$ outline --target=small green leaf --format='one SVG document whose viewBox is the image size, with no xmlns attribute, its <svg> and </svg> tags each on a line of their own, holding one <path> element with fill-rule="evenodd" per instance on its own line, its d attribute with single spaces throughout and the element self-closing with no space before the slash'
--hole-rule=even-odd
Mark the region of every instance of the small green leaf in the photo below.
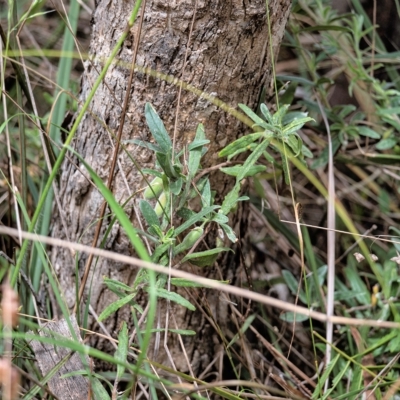
<svg viewBox="0 0 400 400">
<path fill-rule="evenodd" d="M 99 321 L 101 321 L 105 319 L 112 314 L 118 311 L 120 308 L 128 303 L 133 300 L 137 293 L 133 293 L 123 298 L 118 300 L 106 307 L 106 309 L 101 313 L 99 317 Z"/>
<path fill-rule="evenodd" d="M 173 286 L 184 287 L 208 287 L 207 285 L 196 282 L 182 278 L 171 278 L 171 284 L 175 285 Z M 225 284 L 229 284 L 229 281 L 219 281 L 216 280 L 214 281 L 220 283 Z"/>
<path fill-rule="evenodd" d="M 146 102 L 145 109 L 145 115 L 148 126 L 155 140 L 161 148 L 163 153 L 169 153 L 172 149 L 172 143 L 170 138 L 168 134 L 162 121 L 151 104 Z"/>
<path fill-rule="evenodd" d="M 246 175 L 252 166 L 256 163 L 270 143 L 270 140 L 266 139 L 265 139 L 260 143 L 259 143 L 255 149 L 253 151 L 247 158 L 243 165 L 241 170 L 237 177 L 237 182 L 240 182 Z"/>
<path fill-rule="evenodd" d="M 397 143 L 397 140 L 393 138 L 387 138 L 379 141 L 376 145 L 376 149 L 381 151 L 386 150 L 392 149 Z"/>
<path fill-rule="evenodd" d="M 154 251 L 152 255 L 152 262 L 157 263 L 158 263 L 160 258 L 166 253 L 168 252 L 171 245 L 170 243 L 164 243 L 164 244 L 157 246 Z"/>
<path fill-rule="evenodd" d="M 118 336 L 118 347 L 115 353 L 115 357 L 117 361 L 123 363 L 127 362 L 128 344 L 128 331 L 126 322 L 124 321 L 122 324 L 120 332 Z M 125 369 L 122 365 L 118 364 L 117 367 L 117 378 L 119 381 L 122 377 L 125 370 Z"/>
<path fill-rule="evenodd" d="M 370 293 L 365 283 L 364 283 L 355 267 L 345 267 L 344 269 L 345 275 L 352 289 L 356 293 L 361 293 L 356 296 L 358 302 L 363 305 L 371 305 L 371 300 Z"/>
<path fill-rule="evenodd" d="M 292 312 L 285 312 L 281 314 L 280 314 L 279 318 L 284 321 L 289 322 L 287 323 L 297 322 L 301 322 L 305 321 L 309 319 L 309 317 L 305 315 Z"/>
<path fill-rule="evenodd" d="M 195 139 L 192 143 L 188 145 L 188 148 L 189 152 L 195 150 L 199 148 L 203 149 L 204 146 L 210 143 L 210 140 L 206 139 L 199 140 L 195 138 Z"/>
<path fill-rule="evenodd" d="M 194 141 L 189 147 L 189 156 L 188 167 L 189 177 L 188 182 L 190 186 L 191 181 L 196 174 L 199 168 L 202 155 L 203 146 L 198 144 L 205 141 L 204 125 L 199 124 L 196 131 L 196 135 Z"/>
<path fill-rule="evenodd" d="M 314 82 L 310 80 L 306 79 L 302 77 L 297 76 L 281 75 L 277 75 L 276 78 L 277 79 L 283 82 L 289 81 L 293 82 L 297 82 L 303 85 L 313 87 L 315 86 Z"/>
<path fill-rule="evenodd" d="M 220 157 L 228 157 L 233 154 L 239 150 L 243 150 L 244 151 L 248 150 L 248 146 L 259 139 L 260 137 L 264 136 L 264 132 L 257 132 L 252 134 L 246 135 L 238 139 L 231 143 L 219 152 L 218 155 Z"/>
<path fill-rule="evenodd" d="M 225 197 L 221 206 L 221 210 L 222 214 L 227 215 L 236 205 L 239 195 L 240 188 L 240 184 L 237 182 L 231 190 Z"/>
<path fill-rule="evenodd" d="M 189 218 L 190 218 L 197 214 L 193 211 L 187 208 L 183 207 L 177 211 L 177 213 L 179 217 L 184 219 L 185 220 L 189 220 Z"/>
<path fill-rule="evenodd" d="M 213 221 L 218 224 L 228 223 L 229 222 L 229 218 L 225 215 L 221 213 L 214 213 L 216 214 L 212 217 L 212 221 Z"/>
<path fill-rule="evenodd" d="M 207 207 L 211 205 L 211 198 L 212 200 L 211 192 L 211 188 L 209 180 L 207 180 L 201 192 L 201 197 L 202 205 L 203 207 Z"/>
<path fill-rule="evenodd" d="M 368 127 L 364 126 L 359 126 L 358 129 L 358 133 L 363 136 L 369 137 L 373 139 L 380 139 L 381 135 Z"/>
<path fill-rule="evenodd" d="M 170 183 L 170 189 L 171 193 L 177 196 L 180 194 L 182 187 L 183 182 L 181 177 L 176 180 L 177 181 L 171 182 Z"/>
<path fill-rule="evenodd" d="M 203 219 L 204 216 L 211 213 L 213 211 L 218 208 L 220 208 L 220 206 L 214 205 L 212 206 L 203 208 L 199 213 L 193 215 L 185 222 L 181 225 L 175 229 L 175 234 L 178 235 L 180 234 L 193 225 Z"/>
<path fill-rule="evenodd" d="M 182 262 L 190 261 L 193 264 L 200 267 L 209 266 L 213 264 L 217 258 L 220 253 L 226 251 L 233 251 L 229 248 L 222 247 L 224 248 L 216 248 L 200 252 L 188 254 L 183 258 Z"/>
<path fill-rule="evenodd" d="M 133 290 L 133 288 L 119 281 L 107 278 L 108 277 L 103 277 L 103 281 L 110 290 L 114 290 L 112 289 L 123 291 L 132 292 Z"/>
<path fill-rule="evenodd" d="M 269 123 L 273 123 L 273 119 L 271 114 L 269 110 L 268 109 L 267 105 L 264 103 L 263 102 L 260 106 L 260 110 L 263 115 Z"/>
<path fill-rule="evenodd" d="M 132 286 L 136 294 L 136 292 L 141 284 L 147 284 L 149 281 L 149 277 L 148 272 L 145 268 L 141 268 L 143 269 L 140 269 L 136 276 Z"/>
<path fill-rule="evenodd" d="M 288 111 L 288 108 L 291 106 L 287 104 L 280 106 L 272 117 L 272 122 L 270 122 L 274 125 L 282 125 L 282 121 L 284 117 Z"/>
<path fill-rule="evenodd" d="M 255 124 L 257 126 L 259 126 L 265 129 L 267 129 L 267 125 L 265 121 L 261 118 L 247 106 L 243 104 L 239 104 L 239 106 L 252 120 Z M 266 107 L 265 104 L 261 104 L 261 112 L 264 105 L 264 107 Z M 267 117 L 267 121 L 269 121 L 270 123 L 270 121 Z"/>
<path fill-rule="evenodd" d="M 232 228 L 228 225 L 224 223 L 220 223 L 220 227 L 222 228 L 229 239 L 232 243 L 236 243 L 237 239 L 236 235 Z"/>
<path fill-rule="evenodd" d="M 172 165 L 171 154 L 169 153 L 161 153 L 157 152 L 156 154 L 156 158 L 162 169 L 167 177 L 174 179 L 178 178 L 178 174 L 175 169 L 173 163 Z"/>
<path fill-rule="evenodd" d="M 311 158 L 315 157 L 313 155 L 313 154 L 309 148 L 303 143 L 302 146 L 301 153 L 302 153 L 304 157 Z"/>
<path fill-rule="evenodd" d="M 294 121 L 298 121 L 302 119 L 303 118 L 307 118 L 308 116 L 308 114 L 304 112 L 294 111 L 290 111 L 292 112 L 289 112 L 283 117 L 282 122 L 283 125 L 286 126 Z"/>
<path fill-rule="evenodd" d="M 292 134 L 285 138 L 285 144 L 286 142 L 296 157 L 300 154 L 299 153 L 302 143 L 301 139 L 295 134 Z"/>
<path fill-rule="evenodd" d="M 193 311 L 197 310 L 196 309 L 190 302 L 183 297 L 177 293 L 168 291 L 168 290 L 161 288 L 157 288 L 156 291 L 157 296 L 171 301 L 176 303 Z M 148 291 L 149 289 L 145 290 Z"/>
<path fill-rule="evenodd" d="M 237 166 L 229 167 L 224 167 L 220 168 L 221 171 L 228 175 L 233 176 L 238 176 L 241 170 L 242 166 L 238 165 Z M 244 177 L 253 176 L 261 172 L 265 172 L 267 168 L 263 165 L 254 165 L 248 170 L 246 175 Z"/>
<path fill-rule="evenodd" d="M 152 175 L 156 177 L 163 178 L 163 176 L 162 172 L 159 171 L 151 168 L 143 168 L 142 171 L 143 174 Z"/>
<path fill-rule="evenodd" d="M 95 399 L 104 400 L 109 400 L 111 399 L 109 395 L 104 387 L 98 379 L 92 379 L 91 382 L 91 386 L 93 393 L 93 395 Z"/>
<path fill-rule="evenodd" d="M 292 121 L 291 123 L 285 126 L 284 127 L 282 131 L 284 135 L 288 135 L 292 133 L 296 132 L 302 128 L 305 123 L 310 121 L 314 121 L 314 119 L 309 117 L 304 117 L 306 118 L 301 118 L 297 120 Z"/>
<path fill-rule="evenodd" d="M 152 225 L 160 226 L 159 218 L 158 217 L 156 213 L 153 209 L 151 205 L 145 200 L 140 200 L 139 206 L 142 214 L 146 222 L 149 227 L 154 226 Z"/>
<path fill-rule="evenodd" d="M 284 279 L 286 284 L 293 295 L 295 296 L 299 295 L 300 300 L 305 304 L 308 304 L 307 296 L 301 287 L 299 291 L 299 283 L 298 279 L 296 279 L 290 271 L 286 270 L 282 270 L 282 275 Z"/>
</svg>

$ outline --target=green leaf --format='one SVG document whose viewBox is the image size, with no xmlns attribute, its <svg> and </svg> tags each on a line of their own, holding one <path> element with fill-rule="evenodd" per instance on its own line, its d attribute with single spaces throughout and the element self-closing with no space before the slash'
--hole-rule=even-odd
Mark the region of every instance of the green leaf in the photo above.
<svg viewBox="0 0 400 400">
<path fill-rule="evenodd" d="M 142 214 L 146 222 L 149 227 L 155 225 L 160 227 L 160 224 L 159 219 L 152 206 L 145 200 L 140 200 L 139 206 Z"/>
<path fill-rule="evenodd" d="M 376 145 L 376 149 L 381 151 L 386 150 L 392 149 L 397 143 L 397 140 L 393 138 L 387 138 L 379 141 Z"/>
<path fill-rule="evenodd" d="M 192 225 L 200 221 L 205 215 L 209 214 L 213 211 L 218 208 L 220 208 L 220 206 L 214 205 L 212 206 L 203 208 L 200 212 L 192 216 L 185 222 L 181 225 L 175 229 L 175 232 L 176 236 L 178 235 L 187 229 Z"/>
<path fill-rule="evenodd" d="M 289 289 L 294 296 L 297 296 L 298 293 L 300 299 L 304 304 L 308 304 L 307 296 L 301 287 L 299 291 L 299 283 L 298 279 L 296 279 L 290 271 L 286 270 L 282 270 L 282 275 Z"/>
<path fill-rule="evenodd" d="M 270 122 L 274 125 L 282 125 L 282 121 L 287 112 L 290 105 L 286 104 L 280 106 L 272 117 L 272 122 Z"/>
<path fill-rule="evenodd" d="M 193 288 L 202 287 L 208 287 L 207 285 L 196 282 L 182 278 L 171 278 L 171 284 L 175 285 L 173 286 L 184 287 L 195 287 Z M 225 284 L 229 284 L 229 281 L 219 281 L 216 280 L 214 281 L 220 283 Z"/>
<path fill-rule="evenodd" d="M 296 90 L 298 86 L 298 83 L 293 81 L 288 84 L 290 85 L 285 85 L 285 88 L 282 95 L 280 95 L 279 103 L 282 104 L 293 104 L 295 98 Z"/>
<path fill-rule="evenodd" d="M 220 253 L 226 251 L 233 251 L 229 248 L 223 247 L 221 248 L 216 248 L 200 252 L 188 254 L 183 258 L 182 262 L 190 261 L 191 263 L 200 267 L 208 266 L 213 264 L 217 258 L 219 254 Z"/>
<path fill-rule="evenodd" d="M 115 359 L 122 363 L 126 363 L 127 361 L 128 347 L 128 332 L 127 325 L 125 321 L 123 321 L 120 332 L 118 338 L 118 347 L 115 353 Z M 117 367 L 117 378 L 119 381 L 122 377 L 125 370 L 125 369 L 122 365 L 118 364 Z"/>
<path fill-rule="evenodd" d="M 282 131 L 284 135 L 288 135 L 301 129 L 305 123 L 310 121 L 314 121 L 314 119 L 309 117 L 305 117 L 305 118 L 296 119 L 289 124 L 285 126 L 284 127 Z"/>
<path fill-rule="evenodd" d="M 279 318 L 284 321 L 289 323 L 296 322 L 302 322 L 307 320 L 310 318 L 307 316 L 302 314 L 291 312 L 284 312 L 279 315 Z"/>
<path fill-rule="evenodd" d="M 202 205 L 203 207 L 207 207 L 211 205 L 212 196 L 211 195 L 211 189 L 209 180 L 207 180 L 201 192 L 201 197 Z"/>
<path fill-rule="evenodd" d="M 239 182 L 245 177 L 252 166 L 256 163 L 270 143 L 270 140 L 265 139 L 260 143 L 259 143 L 255 149 L 253 151 L 247 158 L 243 165 L 241 170 L 237 177 L 237 182 Z"/>
<path fill-rule="evenodd" d="M 244 151 L 248 150 L 248 146 L 252 143 L 258 140 L 259 138 L 264 136 L 264 132 L 257 132 L 255 133 L 246 135 L 238 139 L 231 143 L 219 152 L 218 155 L 220 157 L 228 157 L 233 154 L 237 152 L 238 150 L 242 150 Z"/>
<path fill-rule="evenodd" d="M 213 221 L 218 224 L 228 223 L 229 222 L 229 218 L 225 215 L 221 213 L 214 213 L 216 214 L 212 217 L 212 221 Z"/>
<path fill-rule="evenodd" d="M 101 313 L 99 317 L 99 321 L 101 321 L 105 319 L 112 314 L 116 312 L 123 306 L 132 301 L 136 295 L 136 293 L 133 293 L 123 298 L 118 300 L 106 307 L 106 309 Z"/>
<path fill-rule="evenodd" d="M 365 126 L 359 126 L 358 129 L 358 133 L 363 136 L 369 137 L 373 139 L 380 139 L 381 135 L 375 131 Z"/>
<path fill-rule="evenodd" d="M 162 121 L 151 104 L 146 102 L 145 109 L 145 115 L 147 123 L 152 135 L 162 150 L 163 153 L 169 153 L 172 149 L 172 143 L 170 138 L 168 134 Z"/>
<path fill-rule="evenodd" d="M 98 379 L 92 379 L 91 382 L 91 386 L 93 393 L 93 395 L 95 399 L 104 400 L 110 400 L 110 396 L 109 395 L 104 387 Z"/>
<path fill-rule="evenodd" d="M 197 310 L 196 309 L 190 302 L 183 297 L 177 293 L 168 291 L 168 290 L 161 288 L 157 288 L 156 291 L 157 296 L 171 301 L 176 303 L 193 311 Z"/>
<path fill-rule="evenodd" d="M 148 284 L 149 282 L 149 276 L 148 271 L 144 268 L 143 268 L 139 270 L 139 271 L 136 275 L 135 279 L 132 285 L 133 288 L 135 292 L 135 294 L 141 284 Z"/>
<path fill-rule="evenodd" d="M 237 182 L 231 190 L 225 197 L 221 206 L 221 210 L 222 214 L 227 215 L 236 205 L 239 195 L 240 188 L 240 184 Z"/>
<path fill-rule="evenodd" d="M 302 145 L 301 152 L 302 153 L 304 157 L 311 158 L 315 157 L 314 156 L 310 149 L 303 143 Z"/>
<path fill-rule="evenodd" d="M 284 140 L 290 148 L 296 157 L 298 156 L 302 145 L 302 141 L 301 140 L 296 134 L 292 134 L 285 138 Z"/>
<path fill-rule="evenodd" d="M 190 218 L 197 214 L 193 211 L 187 208 L 183 207 L 177 211 L 177 213 L 179 217 L 184 219 L 185 220 L 189 220 L 189 218 Z"/>
<path fill-rule="evenodd" d="M 359 303 L 363 305 L 371 305 L 371 300 L 370 293 L 367 287 L 361 278 L 356 268 L 352 267 L 345 267 L 344 270 L 347 279 L 352 289 L 356 293 L 362 293 L 356 296 Z"/>
<path fill-rule="evenodd" d="M 156 154 L 156 158 L 166 176 L 172 179 L 176 179 L 178 176 L 173 164 L 172 165 L 171 154 L 169 153 L 163 153 L 157 152 Z"/>
<path fill-rule="evenodd" d="M 269 128 L 267 126 L 267 125 L 263 119 L 259 117 L 256 113 L 251 110 L 250 108 L 243 104 L 239 104 L 239 106 L 252 120 L 255 124 L 257 126 L 259 126 L 265 129 Z M 265 104 L 261 104 L 260 108 L 264 107 L 262 106 L 266 107 Z M 268 121 L 270 120 L 268 119 L 267 119 Z"/>
<path fill-rule="evenodd" d="M 119 281 L 107 278 L 108 277 L 103 277 L 103 281 L 110 290 L 116 289 L 115 290 L 131 292 L 133 291 L 133 288 Z"/>
<path fill-rule="evenodd" d="M 228 225 L 224 223 L 220 223 L 220 227 L 222 228 L 229 239 L 232 243 L 236 243 L 237 239 L 236 235 L 232 228 Z"/>
<path fill-rule="evenodd" d="M 158 263 L 160 258 L 166 253 L 168 252 L 171 245 L 170 243 L 164 243 L 164 244 L 157 246 L 154 251 L 152 255 L 152 262 L 157 263 Z"/>
<path fill-rule="evenodd" d="M 202 155 L 203 145 L 198 144 L 205 141 L 204 125 L 200 124 L 197 127 L 196 134 L 195 138 L 193 142 L 189 147 L 189 156 L 188 167 L 189 177 L 188 182 L 190 186 L 190 184 L 192 179 L 196 174 L 199 168 Z"/>
<path fill-rule="evenodd" d="M 325 381 L 327 380 L 329 376 L 332 372 L 336 364 L 340 359 L 340 354 L 337 354 L 335 358 L 328 364 L 324 370 L 323 374 L 319 377 L 317 386 L 316 387 L 313 394 L 312 398 L 315 399 L 319 399 L 323 397 L 323 389 Z"/>
<path fill-rule="evenodd" d="M 276 78 L 281 81 L 284 82 L 289 81 L 293 82 L 297 82 L 306 86 L 314 87 L 315 86 L 314 82 L 304 78 L 297 76 L 281 75 L 277 75 Z"/>
<path fill-rule="evenodd" d="M 304 112 L 296 111 L 292 111 L 294 112 L 289 112 L 283 117 L 282 122 L 283 125 L 286 126 L 291 123 L 295 121 L 299 121 L 303 118 L 307 118 L 308 116 L 308 114 Z"/>
<path fill-rule="evenodd" d="M 243 166 L 234 166 L 232 167 L 224 167 L 220 168 L 221 171 L 228 175 L 236 177 L 239 173 L 242 167 Z M 248 171 L 245 177 L 252 176 L 253 176 L 261 172 L 265 172 L 267 168 L 263 165 L 253 165 Z"/>
<path fill-rule="evenodd" d="M 188 148 L 189 152 L 195 150 L 199 148 L 203 149 L 204 146 L 210 143 L 210 140 L 206 139 L 198 140 L 196 137 L 195 139 L 192 143 L 188 145 Z M 204 130 L 204 128 L 202 125 L 202 129 Z"/>
<path fill-rule="evenodd" d="M 176 180 L 177 181 L 171 182 L 170 183 L 170 189 L 171 193 L 177 196 L 180 194 L 182 187 L 183 181 L 181 177 Z"/>
<path fill-rule="evenodd" d="M 265 103 L 261 103 L 263 104 L 260 104 L 260 110 L 263 115 L 269 123 L 273 124 L 273 118 L 269 110 L 268 109 L 267 105 Z"/>
</svg>

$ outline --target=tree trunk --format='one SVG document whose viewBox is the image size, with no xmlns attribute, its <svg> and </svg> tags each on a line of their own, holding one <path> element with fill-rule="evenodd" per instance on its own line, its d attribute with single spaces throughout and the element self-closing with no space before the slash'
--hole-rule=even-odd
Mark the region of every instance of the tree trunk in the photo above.
<svg viewBox="0 0 400 400">
<path fill-rule="evenodd" d="M 137 59 L 137 64 L 179 79 L 208 94 L 215 96 L 235 108 L 239 102 L 255 108 L 261 87 L 271 88 L 272 70 L 271 38 L 275 58 L 282 38 L 289 12 L 290 0 L 269 0 L 269 28 L 265 0 L 147 0 Z M 198 122 L 204 124 L 206 136 L 210 141 L 208 154 L 202 164 L 203 169 L 219 163 L 217 152 L 245 132 L 244 128 L 235 118 L 184 87 L 179 100 L 179 85 L 140 72 L 135 72 L 122 139 L 140 138 L 148 141 L 150 137 L 144 118 L 144 106 L 147 101 L 155 107 L 172 138 L 175 125 L 176 145 L 179 150 L 192 139 Z M 139 26 L 137 21 L 118 56 L 119 63 L 111 66 L 77 132 L 73 147 L 92 167 L 105 182 L 108 178 L 116 136 L 120 122 L 123 101 L 126 94 L 129 71 Z M 90 181 L 78 159 L 74 158 L 76 165 L 68 160 L 63 164 L 60 181 L 61 202 L 71 240 L 91 245 L 103 197 Z M 90 50 L 93 60 L 86 62 L 80 99 L 84 101 L 105 61 L 120 37 L 133 7 L 132 0 L 99 0 L 93 15 L 93 30 Z M 192 312 L 176 307 L 175 319 L 180 329 L 194 329 L 199 335 L 184 343 L 195 374 L 205 368 L 215 355 L 215 349 L 220 341 L 208 321 L 200 311 Z M 130 284 L 138 271 L 101 258 L 93 261 L 85 295 L 91 284 L 90 303 L 99 314 L 116 297 L 103 284 L 102 277 L 106 276 Z M 145 185 L 141 175 L 124 152 L 120 150 L 119 163 L 113 181 L 113 194 L 121 205 Z M 72 308 L 76 299 L 75 286 L 75 267 L 70 252 L 54 247 L 52 257 L 68 306 Z M 217 293 L 207 292 L 207 298 L 197 298 L 200 304 L 207 303 L 214 319 L 222 326 L 227 322 L 226 303 L 220 300 Z M 129 241 L 116 223 L 106 241 L 105 248 L 124 254 L 133 254 Z M 130 143 L 128 149 L 142 169 L 154 167 L 153 154 Z M 124 308 L 104 322 L 113 336 L 123 320 L 130 320 L 130 308 Z M 218 190 L 218 197 L 223 198 L 233 182 L 221 173 L 214 173 L 210 186 Z M 172 337 L 168 346 L 178 369 L 188 371 L 177 340 Z M 53 237 L 67 238 L 57 212 L 53 221 Z M 138 226 L 134 208 L 136 203 L 134 195 L 124 207 L 134 224 Z M 87 255 L 80 253 L 78 263 L 81 280 Z M 211 268 L 197 271 L 211 277 L 216 276 L 215 270 Z M 236 265 L 224 270 L 228 277 L 234 277 Z M 111 218 L 103 220 L 102 235 L 106 230 Z M 157 361 L 166 362 L 164 353 L 159 351 Z"/>
</svg>

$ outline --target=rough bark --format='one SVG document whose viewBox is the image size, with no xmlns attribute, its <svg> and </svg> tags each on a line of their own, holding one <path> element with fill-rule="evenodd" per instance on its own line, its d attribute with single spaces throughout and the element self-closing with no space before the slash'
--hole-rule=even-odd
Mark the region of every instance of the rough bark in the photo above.
<svg viewBox="0 0 400 400">
<path fill-rule="evenodd" d="M 63 400 L 63 399 L 76 400 L 87 398 L 89 394 L 89 383 L 88 379 L 81 375 L 75 375 L 71 377 L 65 377 L 65 375 L 74 372 L 85 370 L 85 366 L 82 361 L 82 357 L 84 357 L 86 362 L 86 366 L 90 366 L 90 361 L 88 357 L 79 354 L 69 349 L 61 347 L 57 348 L 52 344 L 44 343 L 34 340 L 30 344 L 35 354 L 38 364 L 43 376 L 52 373 L 53 368 L 60 366 L 57 372 L 49 379 L 48 384 L 52 394 L 56 395 L 58 399 Z M 54 322 L 50 322 L 45 325 L 44 329 L 39 331 L 40 336 L 57 340 L 59 336 L 72 340 L 73 338 L 68 325 L 65 320 Z M 74 317 L 71 317 L 71 323 L 75 333 L 76 337 L 80 337 L 79 328 Z"/>
<path fill-rule="evenodd" d="M 262 0 L 169 0 L 148 0 L 141 35 L 137 64 L 180 79 L 234 107 L 243 102 L 252 108 L 257 104 L 260 88 L 271 86 L 271 45 L 276 56 L 284 31 L 289 11 L 290 0 L 269 0 L 270 29 L 266 17 L 266 2 Z M 152 103 L 172 136 L 176 116 L 176 146 L 181 149 L 193 136 L 198 123 L 204 123 L 207 138 L 211 141 L 204 168 L 218 163 L 217 152 L 244 132 L 243 126 L 233 117 L 197 95 L 183 88 L 178 108 L 178 86 L 138 71 L 135 75 L 126 121 L 123 132 L 123 140 L 137 138 L 149 140 L 150 136 L 144 120 L 144 102 Z M 116 134 L 120 122 L 121 108 L 126 91 L 134 41 L 139 31 L 136 23 L 117 58 L 122 62 L 112 66 L 107 74 L 77 132 L 74 147 L 105 181 L 109 175 L 114 140 L 109 132 Z M 103 198 L 87 178 L 87 174 L 67 160 L 63 165 L 60 182 L 61 199 L 71 239 L 88 244 L 92 243 L 94 226 Z M 85 99 L 100 70 L 126 25 L 126 21 L 133 6 L 131 0 L 100 0 L 97 5 L 93 18 L 93 30 L 90 51 L 93 56 L 91 61 L 86 63 L 82 81 L 81 100 Z M 102 283 L 102 277 L 107 276 L 129 284 L 134 278 L 137 270 L 105 260 L 99 260 L 92 265 L 93 275 L 90 303 L 98 311 L 103 310 L 114 298 Z M 114 176 L 113 193 L 121 205 L 134 193 L 144 186 L 143 179 L 127 156 L 122 151 L 119 157 L 120 167 Z M 75 299 L 75 268 L 70 253 L 61 249 L 53 249 L 52 259 L 69 307 L 73 306 Z M 210 356 L 216 343 L 211 341 L 200 349 L 196 349 L 196 340 L 201 341 L 208 332 L 202 331 L 190 345 L 189 355 L 198 368 L 210 361 Z M 115 225 L 106 242 L 106 248 L 125 254 L 132 254 L 131 246 L 119 226 Z M 180 329 L 205 326 L 204 316 L 179 310 L 175 315 Z M 128 149 L 142 168 L 153 167 L 154 160 L 149 152 L 130 144 Z M 212 179 L 212 187 L 217 189 L 221 198 L 228 190 L 231 181 L 221 174 L 215 173 Z M 125 309 L 106 321 L 109 332 L 114 333 L 122 319 L 129 320 L 129 309 Z M 210 292 L 207 300 L 213 310 L 214 318 L 220 322 L 225 317 L 217 315 L 218 294 Z M 61 222 L 56 213 L 53 223 L 53 236 L 65 238 Z M 135 203 L 135 199 L 128 201 L 125 209 L 137 225 L 133 208 Z M 81 275 L 87 256 L 82 253 L 79 257 L 79 271 Z M 103 221 L 103 232 L 107 227 L 109 219 Z M 173 355 L 181 350 L 172 348 Z M 198 273 L 213 274 L 203 270 Z M 193 30 L 189 39 L 193 19 Z"/>
</svg>

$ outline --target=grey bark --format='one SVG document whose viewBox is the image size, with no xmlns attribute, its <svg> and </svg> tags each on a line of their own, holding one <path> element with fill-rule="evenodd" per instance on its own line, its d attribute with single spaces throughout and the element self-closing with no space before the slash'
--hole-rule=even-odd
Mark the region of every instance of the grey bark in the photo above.
<svg viewBox="0 0 400 400">
<path fill-rule="evenodd" d="M 271 42 L 275 58 L 282 39 L 289 12 L 290 0 L 269 0 L 270 29 L 266 19 L 266 0 L 169 0 L 148 0 L 141 35 L 137 64 L 180 79 L 207 93 L 215 96 L 234 108 L 241 102 L 252 108 L 256 105 L 261 87 L 265 86 L 269 89 L 271 85 Z M 192 139 L 198 122 L 204 124 L 207 138 L 211 141 L 208 154 L 202 167 L 209 167 L 218 163 L 217 152 L 245 132 L 245 128 L 233 117 L 197 95 L 183 88 L 178 110 L 178 86 L 137 71 L 135 75 L 127 117 L 123 132 L 123 140 L 135 138 L 151 139 L 144 120 L 144 104 L 149 101 L 155 108 L 172 136 L 177 113 L 176 142 L 179 149 Z M 112 66 L 107 74 L 79 128 L 73 146 L 106 182 L 108 175 L 114 146 L 111 132 L 115 136 L 120 122 L 121 108 L 126 91 L 134 41 L 139 32 L 137 22 L 118 56 L 121 63 Z M 63 206 L 71 240 L 91 244 L 96 220 L 103 198 L 89 180 L 78 160 L 74 159 L 80 168 L 67 160 L 62 167 L 60 189 Z M 84 101 L 92 85 L 124 28 L 133 5 L 131 0 L 100 0 L 94 12 L 91 46 L 92 62 L 86 62 L 80 99 Z M 115 298 L 102 283 L 103 275 L 128 284 L 132 282 L 137 270 L 105 260 L 93 261 L 90 304 L 100 313 Z M 113 193 L 121 204 L 146 185 L 127 155 L 120 151 L 118 169 L 114 178 Z M 52 254 L 52 260 L 69 307 L 75 304 L 75 268 L 69 252 L 54 247 Z M 125 254 L 133 254 L 130 244 L 120 228 L 115 224 L 106 242 L 106 248 Z M 187 345 L 193 365 L 199 368 L 207 363 L 216 343 L 211 340 L 200 349 L 196 349 L 196 339 Z M 175 315 L 180 329 L 204 326 L 204 316 L 178 309 Z M 142 168 L 154 166 L 151 154 L 130 144 L 128 149 Z M 217 189 L 220 198 L 227 192 L 232 181 L 217 172 L 212 178 L 212 187 Z M 105 322 L 112 335 L 117 331 L 121 320 L 129 320 L 130 310 L 126 308 Z M 218 294 L 210 293 L 207 299 L 212 306 L 215 320 L 222 321 L 226 316 L 218 315 Z M 57 213 L 53 221 L 53 237 L 66 238 Z M 133 199 L 124 208 L 136 226 Z M 79 257 L 79 271 L 81 275 L 87 256 L 82 253 Z M 173 356 L 180 353 L 180 349 L 171 345 Z M 186 363 L 179 361 L 177 367 L 187 370 Z M 103 224 L 103 233 L 111 219 L 107 218 Z M 212 270 L 198 272 L 212 276 Z M 189 42 L 190 28 L 194 18 L 193 30 Z"/>
<path fill-rule="evenodd" d="M 59 399 L 79 400 L 88 398 L 89 392 L 89 383 L 88 379 L 81 375 L 76 375 L 69 377 L 64 377 L 64 375 L 74 372 L 83 371 L 89 367 L 90 369 L 90 362 L 89 357 L 85 356 L 66 348 L 56 346 L 52 344 L 44 343 L 34 340 L 30 344 L 34 352 L 43 377 L 52 372 L 53 368 L 60 367 L 48 381 L 49 388 L 54 395 Z M 65 320 L 54 322 L 48 322 L 43 329 L 38 332 L 40 336 L 54 339 L 56 342 L 60 336 L 66 339 L 74 340 L 68 325 Z M 80 337 L 79 328 L 74 317 L 71 317 L 71 322 L 76 337 Z M 82 357 L 85 359 L 86 365 L 83 364 Z"/>
</svg>

